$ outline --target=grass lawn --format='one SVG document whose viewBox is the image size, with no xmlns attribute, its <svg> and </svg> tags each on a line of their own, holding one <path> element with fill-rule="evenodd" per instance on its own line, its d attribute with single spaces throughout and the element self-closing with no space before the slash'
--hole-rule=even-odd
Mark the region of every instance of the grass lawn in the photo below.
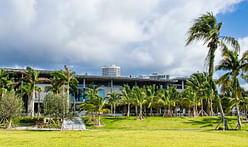
<svg viewBox="0 0 248 147">
<path fill-rule="evenodd" d="M 39 146 L 64 147 L 83 146 L 105 147 L 114 146 L 122 147 L 137 146 L 175 146 L 226 146 L 248 146 L 247 137 L 248 139 L 248 131 L 224 131 L 226 132 L 218 131 L 184 131 L 152 130 L 121 130 L 87 131 L 31 131 L 9 130 L 0 130 L 0 146 L 2 147 L 9 146 L 7 147 L 22 146 L 33 146 L 31 147 Z"/>
<path fill-rule="evenodd" d="M 197 118 L 181 117 L 164 118 L 160 117 L 148 117 L 143 121 L 137 121 L 135 117 L 126 118 L 124 117 L 119 117 L 115 118 L 105 117 L 102 120 L 106 126 L 98 128 L 88 124 L 87 128 L 92 130 L 84 131 L 32 131 L 10 130 L 0 130 L 0 147 L 10 146 L 32 146 L 30 147 L 41 146 L 61 147 L 82 146 L 107 147 L 112 146 L 116 147 L 143 146 L 190 146 L 225 146 L 223 147 L 232 146 L 248 146 L 248 142 L 247 140 L 248 136 L 247 125 L 243 122 L 242 131 L 219 131 L 207 130 L 209 129 L 213 129 L 219 121 L 219 117 L 199 117 Z M 229 123 L 232 124 L 237 121 L 235 117 L 229 117 Z M 198 129 L 196 130 L 165 130 L 167 129 Z"/>
<path fill-rule="evenodd" d="M 122 117 L 115 117 L 117 118 L 111 117 L 103 117 L 102 119 L 102 123 L 104 123 L 105 127 L 96 127 L 92 124 L 88 124 L 86 120 L 85 121 L 88 129 L 113 129 L 134 130 L 145 130 L 176 129 L 201 129 L 206 130 L 211 129 L 215 129 L 216 125 L 219 123 L 220 119 L 219 117 L 196 117 L 198 118 L 189 117 L 146 117 L 146 120 L 139 121 L 135 120 L 138 118 L 134 117 L 128 117 L 130 118 Z M 227 117 L 229 125 L 232 129 L 236 127 L 236 117 Z M 243 123 L 242 129 L 244 130 L 248 130 L 248 125 L 247 123 Z M 82 118 L 85 119 L 89 119 L 87 118 Z"/>
</svg>

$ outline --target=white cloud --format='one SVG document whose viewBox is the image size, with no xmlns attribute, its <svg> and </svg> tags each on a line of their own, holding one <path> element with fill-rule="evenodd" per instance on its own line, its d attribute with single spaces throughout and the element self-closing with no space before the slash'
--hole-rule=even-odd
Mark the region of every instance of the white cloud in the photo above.
<svg viewBox="0 0 248 147">
<path fill-rule="evenodd" d="M 204 0 L 178 0 L 176 1 L 162 0 L 80 0 L 11 0 L 0 1 L 0 41 L 0 45 L 3 53 L 10 54 L 15 53 L 11 59 L 12 64 L 17 64 L 25 61 L 25 64 L 36 62 L 41 64 L 45 60 L 51 64 L 56 63 L 66 63 L 84 66 L 85 65 L 99 66 L 109 64 L 117 64 L 130 71 L 139 70 L 151 72 L 151 71 L 164 72 L 170 74 L 183 75 L 187 75 L 193 72 L 204 70 L 203 64 L 207 51 L 199 42 L 185 48 L 186 33 L 192 22 L 192 20 L 207 11 L 212 11 L 216 14 L 232 10 L 234 5 L 242 0 L 212 0 L 208 1 Z M 2 61 L 7 59 L 1 55 Z M 16 58 L 17 54 L 20 57 Z"/>
<path fill-rule="evenodd" d="M 248 83 L 246 83 L 240 86 L 243 87 L 247 92 L 248 88 Z"/>
</svg>

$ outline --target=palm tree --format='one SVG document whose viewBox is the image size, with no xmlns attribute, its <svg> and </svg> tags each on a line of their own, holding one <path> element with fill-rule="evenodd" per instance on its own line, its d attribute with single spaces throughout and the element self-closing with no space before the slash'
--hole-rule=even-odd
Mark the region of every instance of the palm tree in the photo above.
<svg viewBox="0 0 248 147">
<path fill-rule="evenodd" d="M 51 74 L 52 77 L 51 82 L 52 86 L 47 86 L 47 88 L 46 89 L 50 91 L 56 92 L 57 94 L 57 96 L 60 90 L 61 85 L 62 87 L 62 96 L 64 96 L 64 92 L 66 81 L 66 76 L 64 71 L 63 70 L 59 70 L 57 71 L 53 71 Z"/>
<path fill-rule="evenodd" d="M 232 96 L 235 100 L 236 107 L 237 113 L 238 129 L 241 129 L 241 122 L 240 117 L 239 102 L 238 93 L 240 86 L 238 77 L 240 74 L 240 73 L 242 69 L 245 73 L 248 69 L 248 50 L 244 52 L 244 53 L 240 59 L 239 56 L 239 48 L 234 48 L 234 50 L 228 50 L 228 49 L 224 44 L 222 54 L 223 58 L 220 63 L 216 68 L 218 70 L 220 70 L 229 71 L 226 73 L 221 77 L 220 76 L 220 81 L 222 81 L 226 79 L 231 79 L 232 91 Z"/>
<path fill-rule="evenodd" d="M 70 96 L 69 95 L 70 81 L 73 79 L 75 72 L 71 72 L 71 71 L 66 64 L 65 66 L 64 64 L 66 78 L 67 84 L 67 99 L 68 109 L 69 107 L 69 98 Z M 70 109 L 66 110 L 69 111 L 69 110 Z"/>
<path fill-rule="evenodd" d="M 40 114 L 40 102 L 41 92 L 43 91 L 42 87 L 40 87 L 36 86 L 36 90 L 38 93 L 38 109 L 37 113 L 39 114 L 37 114 L 39 118 Z"/>
<path fill-rule="evenodd" d="M 238 43 L 234 38 L 225 36 L 220 36 L 220 32 L 222 25 L 222 23 L 217 23 L 217 21 L 215 17 L 212 12 L 206 12 L 208 13 L 202 15 L 196 19 L 195 18 L 194 23 L 188 32 L 188 37 L 186 41 L 186 46 L 190 44 L 195 40 L 201 40 L 206 44 L 209 49 L 208 54 L 206 59 L 207 59 L 209 67 L 209 76 L 211 77 L 213 76 L 214 68 L 214 63 L 215 51 L 217 50 L 218 46 L 224 42 L 222 41 L 229 43 L 236 48 L 240 47 L 239 46 Z"/>
<path fill-rule="evenodd" d="M 143 107 L 142 109 L 143 104 L 145 104 L 147 102 L 146 97 L 146 93 L 144 88 L 140 88 L 136 86 L 132 88 L 134 100 L 134 102 L 138 107 L 139 105 L 140 110 L 139 108 L 139 120 L 143 120 L 144 119 L 143 112 Z"/>
<path fill-rule="evenodd" d="M 164 112 L 163 117 L 165 117 L 166 115 L 166 106 L 167 108 L 167 116 L 171 116 L 172 116 L 171 107 L 174 107 L 175 105 L 175 100 L 178 95 L 177 91 L 176 93 L 176 87 L 174 86 L 172 86 L 167 89 L 159 89 L 158 94 L 159 100 L 158 98 L 158 103 L 159 103 L 163 104 L 164 108 Z"/>
<path fill-rule="evenodd" d="M 150 108 L 150 116 L 153 116 L 153 114 L 152 110 L 153 112 L 152 108 L 155 103 L 156 103 L 157 99 L 156 86 L 155 85 L 151 85 L 146 87 L 146 92 L 148 104 L 148 108 Z"/>
<path fill-rule="evenodd" d="M 10 78 L 9 74 L 10 73 L 3 69 L 0 69 L 0 89 L 1 97 L 3 97 L 6 92 L 7 90 L 8 92 L 8 86 L 10 86 L 13 82 Z"/>
<path fill-rule="evenodd" d="M 185 90 L 183 91 L 182 92 L 182 103 L 187 105 L 188 107 L 188 116 L 191 116 L 191 107 L 193 110 L 193 115 L 194 117 L 198 116 L 197 109 L 197 95 L 196 93 L 191 86 L 187 86 Z"/>
<path fill-rule="evenodd" d="M 70 86 L 69 90 L 70 88 L 70 92 L 73 96 L 74 106 L 74 114 L 76 110 L 76 105 L 75 105 L 77 94 L 78 89 L 77 86 L 78 88 L 78 83 L 79 83 L 77 79 L 74 77 L 73 77 L 70 82 Z"/>
<path fill-rule="evenodd" d="M 133 102 L 133 100 L 134 100 L 132 95 L 132 91 L 128 85 L 126 83 L 123 88 L 122 90 L 121 88 L 121 94 L 122 92 L 121 98 L 121 102 L 124 102 L 122 103 L 127 104 L 127 117 L 131 116 L 130 115 L 130 106 Z"/>
<path fill-rule="evenodd" d="M 209 93 L 209 96 L 212 91 L 212 89 L 210 85 L 210 81 L 209 77 L 207 73 L 194 73 L 196 74 L 192 74 L 189 80 L 187 80 L 187 85 L 191 87 L 192 87 L 192 88 L 195 92 L 197 95 L 198 99 L 201 103 L 201 109 L 199 113 L 199 115 L 200 113 L 202 117 L 205 113 L 206 116 L 208 114 L 204 111 L 203 106 L 203 101 L 208 95 Z"/>
<path fill-rule="evenodd" d="M 34 70 L 31 67 L 27 67 L 26 70 L 26 72 L 18 71 L 20 72 L 26 77 L 23 79 L 28 86 L 26 88 L 30 86 L 31 86 L 31 96 L 28 101 L 28 112 L 29 116 L 34 116 L 34 103 L 35 95 L 36 83 L 40 82 L 41 81 L 49 81 L 48 79 L 44 78 L 39 78 L 39 72 L 38 72 Z M 27 95 L 29 95 L 28 93 Z"/>
<path fill-rule="evenodd" d="M 90 104 L 94 104 L 95 107 L 97 112 L 98 112 L 98 126 L 101 126 L 101 113 L 110 111 L 108 109 L 104 109 L 105 104 L 106 102 L 105 98 L 102 98 L 98 93 L 97 89 L 93 88 L 94 89 L 90 88 L 89 87 L 87 97 L 89 98 L 89 102 Z"/>
<path fill-rule="evenodd" d="M 109 104 L 111 104 L 113 107 L 114 116 L 117 116 L 115 115 L 116 113 L 116 105 L 118 105 L 120 100 L 120 94 L 115 91 L 111 93 L 106 94 L 108 95 L 107 99 Z"/>
</svg>

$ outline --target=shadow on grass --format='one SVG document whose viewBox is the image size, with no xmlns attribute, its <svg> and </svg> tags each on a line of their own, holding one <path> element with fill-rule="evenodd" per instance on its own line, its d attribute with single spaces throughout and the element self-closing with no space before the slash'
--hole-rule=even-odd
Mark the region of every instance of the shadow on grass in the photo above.
<svg viewBox="0 0 248 147">
<path fill-rule="evenodd" d="M 199 127 L 202 128 L 211 127 L 216 125 L 220 122 L 221 118 L 213 117 L 206 117 L 204 118 L 197 118 L 197 120 L 195 119 L 187 120 L 186 122 L 182 122 L 188 124 L 189 124 L 201 126 Z"/>
</svg>

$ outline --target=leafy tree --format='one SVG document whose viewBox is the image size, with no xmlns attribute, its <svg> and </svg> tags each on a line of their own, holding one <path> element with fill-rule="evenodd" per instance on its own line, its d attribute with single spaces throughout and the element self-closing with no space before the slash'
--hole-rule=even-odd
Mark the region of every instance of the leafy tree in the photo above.
<svg viewBox="0 0 248 147">
<path fill-rule="evenodd" d="M 135 103 L 138 107 L 139 105 L 139 120 L 145 119 L 144 118 L 142 108 L 143 104 L 145 104 L 147 102 L 146 97 L 146 93 L 144 88 L 140 88 L 136 86 L 132 89 L 134 100 L 134 105 Z"/>
<path fill-rule="evenodd" d="M 38 93 L 38 108 L 37 115 L 39 118 L 40 114 L 40 104 L 41 92 L 43 91 L 42 87 L 36 86 L 36 90 Z"/>
<path fill-rule="evenodd" d="M 160 89 L 159 91 L 159 95 L 158 93 L 159 97 L 158 102 L 163 104 L 164 108 L 164 112 L 163 117 L 165 117 L 166 115 L 166 107 L 167 109 L 167 116 L 171 116 L 172 116 L 171 107 L 174 106 L 175 106 L 175 100 L 178 95 L 177 91 L 176 93 L 176 87 L 174 86 L 172 86 L 167 89 Z"/>
<path fill-rule="evenodd" d="M 184 91 L 182 91 L 182 103 L 187 105 L 188 109 L 188 116 L 191 116 L 191 109 L 193 109 L 193 115 L 194 117 L 198 116 L 197 111 L 197 102 L 198 104 L 196 92 L 194 91 L 192 87 L 189 86 L 188 85 Z"/>
<path fill-rule="evenodd" d="M 116 116 L 116 106 L 119 104 L 120 100 L 120 94 L 115 91 L 111 93 L 106 94 L 109 96 L 107 97 L 106 97 L 108 101 L 108 103 L 112 105 L 113 107 L 114 116 Z"/>
<path fill-rule="evenodd" d="M 5 93 L 9 90 L 10 92 L 11 88 L 9 88 L 13 83 L 13 81 L 10 76 L 10 72 L 8 72 L 4 69 L 0 69 L 0 89 L 1 97 L 3 97 Z"/>
<path fill-rule="evenodd" d="M 18 71 L 20 72 L 26 77 L 22 80 L 24 80 L 24 84 L 27 84 L 27 87 L 25 88 L 31 88 L 30 91 L 27 90 L 26 92 L 31 92 L 26 94 L 32 96 L 28 97 L 28 113 L 30 116 L 34 116 L 34 102 L 35 96 L 36 84 L 42 81 L 49 81 L 49 79 L 43 78 L 39 78 L 39 72 L 38 72 L 34 70 L 30 67 L 27 67 L 26 70 L 26 72 Z"/>
<path fill-rule="evenodd" d="M 235 100 L 236 107 L 237 113 L 238 128 L 241 129 L 240 111 L 239 108 L 239 100 L 238 93 L 240 90 L 240 86 L 238 77 L 240 74 L 240 73 L 242 69 L 245 73 L 248 69 L 248 50 L 244 52 L 244 53 L 240 59 L 239 56 L 239 46 L 238 48 L 234 48 L 234 50 L 228 50 L 228 49 L 224 44 L 222 53 L 223 59 L 222 59 L 220 64 L 215 68 L 218 70 L 220 70 L 229 71 L 226 73 L 221 77 L 220 76 L 220 81 L 231 79 L 232 91 L 232 96 Z"/>
<path fill-rule="evenodd" d="M 153 109 L 152 111 L 153 106 L 153 104 L 154 106 L 157 101 L 157 97 L 156 86 L 155 84 L 153 85 L 147 86 L 146 89 L 146 93 L 148 104 L 148 108 L 150 108 L 150 116 L 153 116 Z"/>
<path fill-rule="evenodd" d="M 77 94 L 78 89 L 77 86 L 78 88 L 78 83 L 79 83 L 77 79 L 74 77 L 73 77 L 70 82 L 70 89 L 69 87 L 70 92 L 73 96 L 74 111 L 75 114 L 76 109 L 76 105 L 75 105 Z"/>
<path fill-rule="evenodd" d="M 121 98 L 121 102 L 125 104 L 127 104 L 127 117 L 131 116 L 130 115 L 130 106 L 133 102 L 134 100 L 132 94 L 132 90 L 127 84 L 125 85 L 124 86 L 122 90 L 121 88 L 121 94 L 122 92 Z"/>
<path fill-rule="evenodd" d="M 96 111 L 98 114 L 98 126 L 101 126 L 101 114 L 105 112 L 109 112 L 109 110 L 108 109 L 104 109 L 105 103 L 106 105 L 106 99 L 101 97 L 98 93 L 97 89 L 95 88 L 90 88 L 89 87 L 87 96 L 89 99 L 89 103 L 94 105 L 96 109 Z"/>
<path fill-rule="evenodd" d="M 20 116 L 23 110 L 23 102 L 21 98 L 22 97 L 17 96 L 14 91 L 13 91 L 6 93 L 0 100 L 0 117 L 1 121 L 0 122 L 5 120 L 9 121 L 9 127 L 7 128 L 11 128 L 12 120 L 15 117 Z"/>
<path fill-rule="evenodd" d="M 52 118 L 59 120 L 61 120 L 62 123 L 66 117 L 67 118 L 71 116 L 71 115 L 70 111 L 65 111 L 70 109 L 66 107 L 68 107 L 67 102 L 67 98 L 66 96 L 58 95 L 52 93 L 48 93 L 45 97 L 44 102 L 43 100 L 44 110 L 44 114 Z M 61 129 L 63 129 L 62 127 Z"/>
</svg>

